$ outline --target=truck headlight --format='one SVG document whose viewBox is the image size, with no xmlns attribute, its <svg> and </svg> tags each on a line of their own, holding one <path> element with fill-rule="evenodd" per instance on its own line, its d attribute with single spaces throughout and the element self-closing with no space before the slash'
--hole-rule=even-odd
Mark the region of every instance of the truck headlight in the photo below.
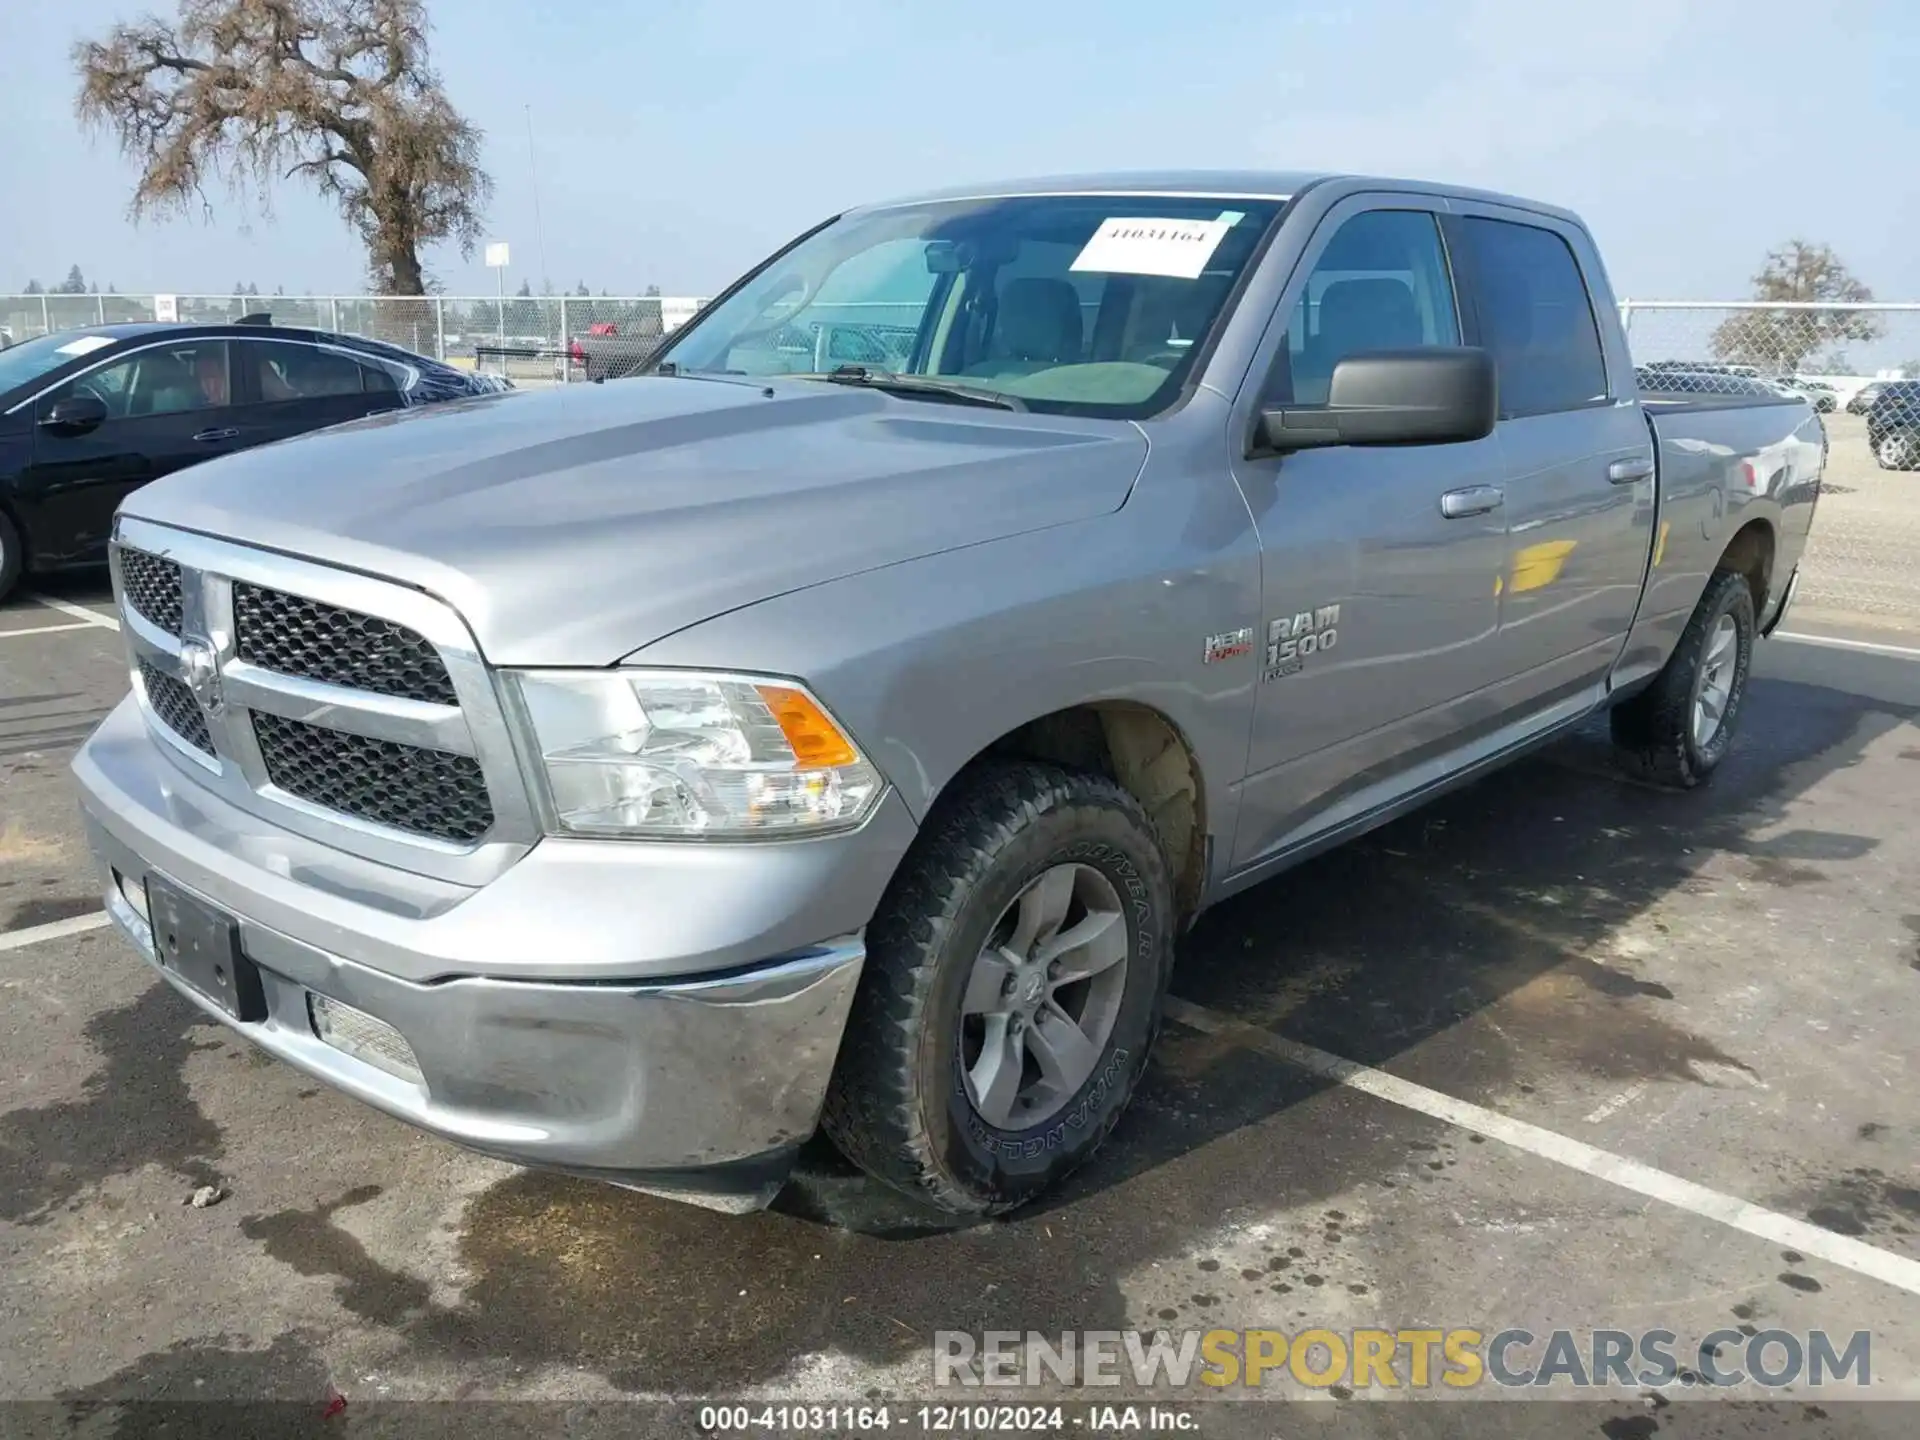
<svg viewBox="0 0 1920 1440">
<path fill-rule="evenodd" d="M 880 776 L 838 724 L 806 690 L 790 681 L 752 676 L 632 669 L 601 672 L 521 671 L 507 675 L 541 761 L 553 823 L 566 833 L 650 839 L 745 839 L 795 837 L 847 828 L 865 819 L 884 789 Z"/>
</svg>

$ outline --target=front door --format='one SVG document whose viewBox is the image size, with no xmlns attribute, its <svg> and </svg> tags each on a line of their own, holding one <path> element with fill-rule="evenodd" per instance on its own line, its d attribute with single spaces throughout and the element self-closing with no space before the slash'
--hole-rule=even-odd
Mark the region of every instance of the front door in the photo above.
<svg viewBox="0 0 1920 1440">
<path fill-rule="evenodd" d="M 79 392 L 93 393 L 106 406 L 108 419 L 78 434 L 36 425 L 30 463 L 21 481 L 21 499 L 35 511 L 34 534 L 41 559 L 56 563 L 87 558 L 103 550 L 118 503 L 135 488 L 181 468 L 233 451 L 246 443 L 243 410 L 235 404 L 229 341 L 217 339 L 193 339 L 141 348 L 125 358 L 72 378 L 37 400 L 36 419 L 44 417 L 56 401 Z"/>
<path fill-rule="evenodd" d="M 1505 503 L 1510 538 L 1499 646 L 1513 704 L 1538 717 L 1597 700 L 1629 634 L 1646 572 L 1655 518 L 1654 453 L 1650 432 L 1636 402 L 1625 355 L 1616 356 L 1610 372 L 1597 315 L 1613 302 L 1589 242 L 1578 228 L 1536 213 L 1462 201 L 1446 224 L 1478 329 L 1478 342 L 1493 353 L 1498 369 L 1501 415 L 1497 431 L 1506 462 Z"/>
<path fill-rule="evenodd" d="M 1235 868 L 1258 864 L 1378 807 L 1421 782 L 1422 769 L 1498 722 L 1484 694 L 1497 678 L 1493 651 L 1507 538 L 1499 492 L 1505 469 L 1497 438 L 1472 443 L 1405 447 L 1339 447 L 1236 459 L 1235 472 L 1260 531 L 1264 610 L 1256 713 L 1233 857 Z M 1236 430 L 1262 405 L 1325 403 L 1333 364 L 1353 352 L 1461 344 L 1461 329 L 1451 268 L 1436 217 L 1424 197 L 1360 196 L 1328 212 L 1286 293 L 1258 371 L 1268 377 L 1255 403 L 1236 406 Z M 1247 453 L 1244 430 L 1231 441 L 1236 458 Z"/>
</svg>

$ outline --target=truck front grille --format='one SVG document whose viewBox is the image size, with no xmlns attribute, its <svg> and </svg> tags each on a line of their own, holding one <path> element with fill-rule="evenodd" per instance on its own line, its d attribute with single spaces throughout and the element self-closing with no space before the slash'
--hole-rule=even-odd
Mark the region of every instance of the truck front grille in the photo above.
<svg viewBox="0 0 1920 1440">
<path fill-rule="evenodd" d="M 241 659 L 284 674 L 406 699 L 449 705 L 459 703 L 448 672 L 433 646 L 421 636 L 394 622 L 264 587 L 235 582 L 233 588 L 236 652 Z"/>
<path fill-rule="evenodd" d="M 194 782 L 272 825 L 343 851 L 462 885 L 482 884 L 506 870 L 538 837 L 538 826 L 503 714 L 469 629 L 448 605 L 407 585 L 122 515 L 115 520 L 113 575 L 135 695 L 148 727 Z"/>
<path fill-rule="evenodd" d="M 149 705 L 162 724 L 186 742 L 205 753 L 213 754 L 213 747 L 205 714 L 189 688 L 180 680 L 163 672 L 143 659 L 139 664 L 140 675 Z"/>
<path fill-rule="evenodd" d="M 181 568 L 177 562 L 130 547 L 121 546 L 117 552 L 125 602 L 146 620 L 171 635 L 179 636 L 183 630 Z"/>
<path fill-rule="evenodd" d="M 478 839 L 492 827 L 494 817 L 483 773 L 473 758 L 356 735 L 258 711 L 253 716 L 254 731 L 270 782 L 288 794 L 358 819 L 440 840 L 467 843 Z"/>
</svg>

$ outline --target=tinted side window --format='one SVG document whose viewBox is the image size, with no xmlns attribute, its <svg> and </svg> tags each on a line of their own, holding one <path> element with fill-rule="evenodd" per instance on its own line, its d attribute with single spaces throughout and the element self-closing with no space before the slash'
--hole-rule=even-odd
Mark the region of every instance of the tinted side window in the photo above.
<svg viewBox="0 0 1920 1440">
<path fill-rule="evenodd" d="M 1436 220 L 1424 211 L 1383 210 L 1362 213 L 1342 223 L 1316 262 L 1290 321 L 1286 348 L 1277 365 L 1270 397 L 1302 405 L 1326 404 L 1333 365 L 1349 355 L 1366 351 L 1459 345 L 1460 339 L 1453 288 Z"/>
<path fill-rule="evenodd" d="M 1607 396 L 1607 381 L 1601 343 L 1588 292 L 1572 250 L 1559 235 L 1539 227 L 1469 216 L 1462 224 L 1475 281 L 1482 342 L 1494 356 L 1498 370 L 1502 415 L 1510 418 L 1583 407 Z"/>
<path fill-rule="evenodd" d="M 146 348 L 121 361 L 75 377 L 41 399 L 43 408 L 74 393 L 90 393 L 103 400 L 110 418 L 141 418 L 225 407 L 231 394 L 228 347 L 225 341 L 207 340 Z"/>
<path fill-rule="evenodd" d="M 244 348 L 255 374 L 256 392 L 264 403 L 367 393 L 392 394 L 397 386 L 385 369 L 360 362 L 340 352 L 307 344 L 250 342 Z"/>
</svg>

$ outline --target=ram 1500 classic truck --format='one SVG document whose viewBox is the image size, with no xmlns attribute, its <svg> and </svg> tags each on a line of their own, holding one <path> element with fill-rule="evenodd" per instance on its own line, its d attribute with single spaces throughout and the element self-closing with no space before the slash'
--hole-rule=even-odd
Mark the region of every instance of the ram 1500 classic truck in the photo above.
<svg viewBox="0 0 1920 1440">
<path fill-rule="evenodd" d="M 1640 393 L 1600 258 L 1578 218 L 1542 204 L 1432 184 L 1305 174 L 1157 174 L 994 185 L 845 212 L 777 252 L 677 333 L 641 377 L 391 415 L 217 461 L 132 495 L 118 518 L 112 563 L 134 686 L 74 762 L 110 913 L 181 994 L 279 1058 L 395 1116 L 489 1154 L 743 1209 L 767 1201 L 817 1127 L 873 1176 L 956 1213 L 1016 1206 L 1090 1156 L 1126 1105 L 1153 1043 L 1181 929 L 1210 904 L 1558 735 L 1603 708 L 1632 763 L 1677 786 L 1707 778 L 1731 745 L 1754 646 L 1788 604 L 1819 487 L 1824 436 L 1806 403 L 1777 395 Z M 813 368 L 810 311 L 888 325 L 900 366 Z"/>
</svg>

